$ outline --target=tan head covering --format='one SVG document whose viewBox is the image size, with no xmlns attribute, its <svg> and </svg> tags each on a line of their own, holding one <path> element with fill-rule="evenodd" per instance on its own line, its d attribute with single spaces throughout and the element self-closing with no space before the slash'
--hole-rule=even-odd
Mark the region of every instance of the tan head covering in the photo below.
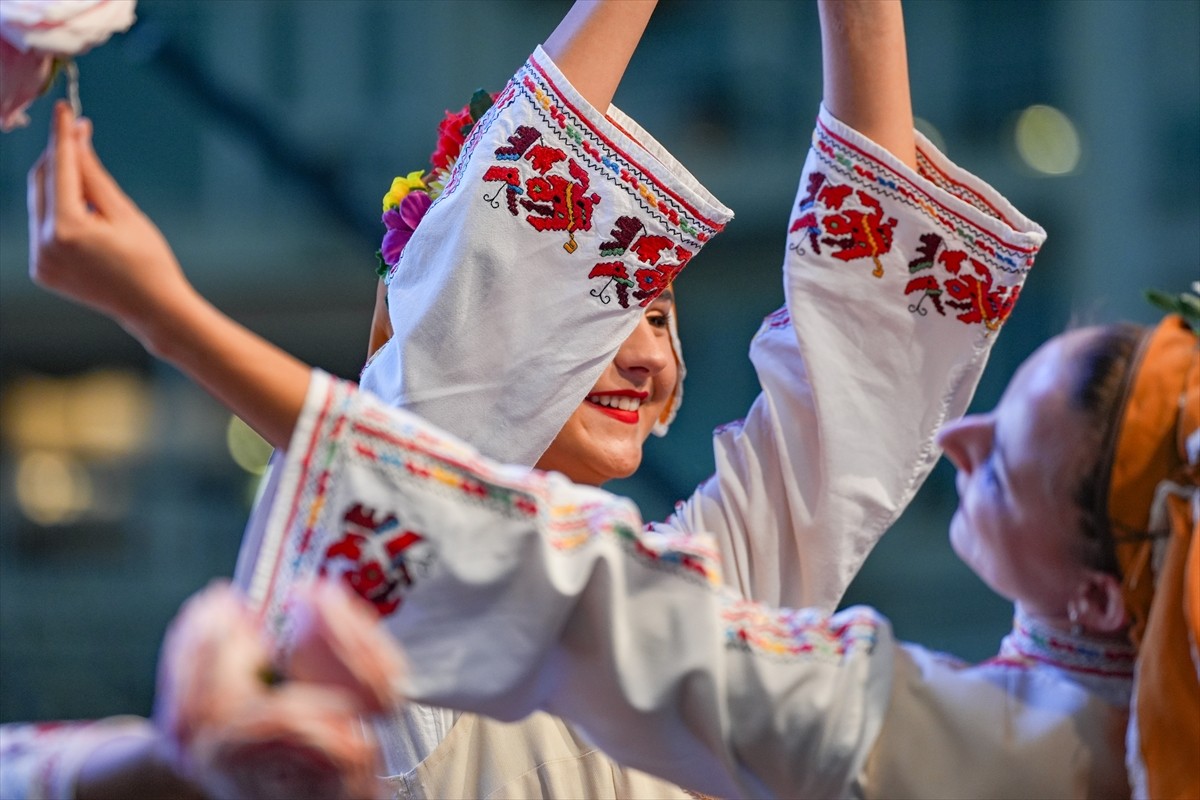
<svg viewBox="0 0 1200 800">
<path fill-rule="evenodd" d="M 1146 336 L 1131 372 L 1132 377 L 1113 441 L 1107 509 L 1122 575 L 1124 598 L 1131 620 L 1130 636 L 1138 649 L 1137 680 L 1129 731 L 1127 760 L 1135 795 L 1157 798 L 1200 798 L 1200 521 L 1200 353 L 1197 337 L 1180 317 L 1172 314 Z"/>
</svg>

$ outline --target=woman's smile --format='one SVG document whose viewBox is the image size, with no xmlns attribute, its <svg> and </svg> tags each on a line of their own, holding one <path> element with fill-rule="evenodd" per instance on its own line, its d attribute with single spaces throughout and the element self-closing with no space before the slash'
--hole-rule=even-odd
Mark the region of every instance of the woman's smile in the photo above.
<svg viewBox="0 0 1200 800">
<path fill-rule="evenodd" d="M 642 404 L 649 396 L 648 392 L 627 389 L 592 393 L 588 395 L 586 399 L 588 406 L 623 423 L 633 425 L 639 421 L 639 410 Z"/>
</svg>

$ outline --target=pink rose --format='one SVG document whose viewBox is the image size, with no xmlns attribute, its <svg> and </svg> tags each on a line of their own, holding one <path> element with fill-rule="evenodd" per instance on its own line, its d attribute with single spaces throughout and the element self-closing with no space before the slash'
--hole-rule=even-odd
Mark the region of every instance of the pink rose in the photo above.
<svg viewBox="0 0 1200 800">
<path fill-rule="evenodd" d="M 53 71 L 53 57 L 38 51 L 22 52 L 0 37 L 0 130 L 6 132 L 27 125 L 29 120 L 25 110 L 46 88 Z"/>
<path fill-rule="evenodd" d="M 403 657 L 397 645 L 379 626 L 379 615 L 372 605 L 352 593 L 341 583 L 318 581 L 293 590 L 289 611 L 293 627 L 292 646 L 286 669 L 289 679 L 340 687 L 350 693 L 364 711 L 376 713 L 394 708 L 402 698 L 397 688 L 406 670 Z"/>
<path fill-rule="evenodd" d="M 29 124 L 24 110 L 49 87 L 55 61 L 68 60 L 107 40 L 114 32 L 127 30 L 133 24 L 135 0 L 1 0 L 0 5 L 0 130 L 6 132 Z"/>
<path fill-rule="evenodd" d="M 54 55 L 68 57 L 78 55 L 106 41 L 113 33 L 127 30 L 135 20 L 134 7 L 137 0 L 4 0 L 0 5 L 0 35 L 21 51 L 37 50 Z"/>
</svg>

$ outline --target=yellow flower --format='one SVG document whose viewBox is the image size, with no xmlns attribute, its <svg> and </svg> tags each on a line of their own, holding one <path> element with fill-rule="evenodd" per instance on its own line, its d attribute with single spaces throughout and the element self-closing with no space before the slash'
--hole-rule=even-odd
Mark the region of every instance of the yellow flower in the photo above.
<svg viewBox="0 0 1200 800">
<path fill-rule="evenodd" d="M 390 189 L 384 197 L 382 202 L 384 211 L 399 206 L 404 197 L 413 189 L 427 190 L 428 188 L 422 178 L 423 170 L 416 170 L 403 177 L 395 177 Z"/>
</svg>

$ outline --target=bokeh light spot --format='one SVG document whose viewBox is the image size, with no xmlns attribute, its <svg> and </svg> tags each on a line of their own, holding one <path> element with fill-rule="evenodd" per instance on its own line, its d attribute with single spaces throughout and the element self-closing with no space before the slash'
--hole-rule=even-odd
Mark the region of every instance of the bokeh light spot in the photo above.
<svg viewBox="0 0 1200 800">
<path fill-rule="evenodd" d="M 1047 105 L 1034 105 L 1025 109 L 1018 118 L 1015 130 L 1015 142 L 1017 151 L 1023 161 L 1032 169 L 1046 175 L 1064 175 L 1072 173 L 1078 166 L 1081 155 L 1081 142 L 1075 126 L 1066 113 Z"/>
</svg>

